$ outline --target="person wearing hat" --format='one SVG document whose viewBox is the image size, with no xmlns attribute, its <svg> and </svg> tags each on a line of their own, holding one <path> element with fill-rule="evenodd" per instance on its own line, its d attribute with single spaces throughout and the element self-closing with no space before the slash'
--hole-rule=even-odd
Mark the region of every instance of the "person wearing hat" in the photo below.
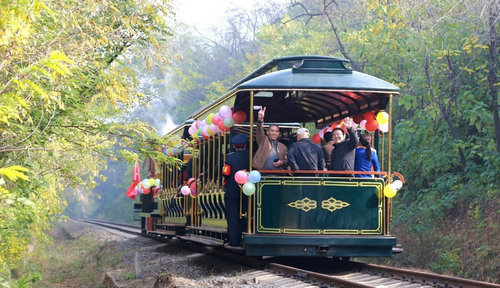
<svg viewBox="0 0 500 288">
<path fill-rule="evenodd" d="M 307 128 L 299 128 L 297 132 L 297 141 L 291 144 L 288 153 L 288 163 L 292 171 L 299 170 L 325 170 L 325 161 L 323 151 L 321 147 L 312 142 L 312 141 L 309 137 L 309 132 Z"/>
<path fill-rule="evenodd" d="M 334 148 L 332 152 L 329 170 L 344 171 L 354 171 L 355 152 L 358 142 L 358 138 L 356 132 L 356 126 L 351 118 L 348 117 L 344 119 L 344 125 L 347 130 L 348 136 L 341 126 L 335 127 L 332 132 L 333 144 Z M 343 177 L 341 176 L 353 177 L 354 175 L 339 174 L 334 176 Z"/>
<path fill-rule="evenodd" d="M 235 151 L 226 155 L 224 166 L 222 172 L 224 179 L 224 192 L 225 210 L 227 225 L 227 232 L 229 240 L 227 244 L 228 248 L 236 248 L 240 246 L 242 232 L 244 227 L 244 219 L 240 217 L 240 196 L 243 194 L 240 192 L 240 188 L 234 177 L 235 173 L 241 170 L 245 170 L 249 169 L 249 152 L 247 149 L 248 139 L 246 135 L 242 134 L 235 134 L 231 139 L 232 144 Z M 243 206 L 241 212 L 245 211 L 248 204 L 247 196 L 243 195 L 244 198 L 242 202 Z"/>
<path fill-rule="evenodd" d="M 258 146 L 258 148 L 253 158 L 253 169 L 274 170 L 282 170 L 286 169 L 287 163 L 286 154 L 287 156 L 287 147 L 282 143 L 277 140 L 280 134 L 279 126 L 275 125 L 270 125 L 266 134 L 264 131 L 263 124 L 266 107 L 262 107 L 258 113 L 258 117 L 256 135 L 256 139 Z"/>
</svg>

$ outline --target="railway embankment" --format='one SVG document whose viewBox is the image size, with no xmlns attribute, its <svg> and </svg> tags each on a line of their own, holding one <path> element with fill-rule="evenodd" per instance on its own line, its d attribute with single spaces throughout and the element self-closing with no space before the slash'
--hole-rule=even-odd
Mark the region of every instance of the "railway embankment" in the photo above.
<svg viewBox="0 0 500 288">
<path fill-rule="evenodd" d="M 50 234 L 55 239 L 51 245 L 44 247 L 38 247 L 42 252 L 41 257 L 29 260 L 42 269 L 40 287 L 116 287 L 124 288 L 138 287 L 273 287 L 266 283 L 261 284 L 255 283 L 253 278 L 245 275 L 247 268 L 231 262 L 227 262 L 210 256 L 185 250 L 154 241 L 150 239 L 110 230 L 90 224 L 70 220 L 57 226 Z"/>
</svg>

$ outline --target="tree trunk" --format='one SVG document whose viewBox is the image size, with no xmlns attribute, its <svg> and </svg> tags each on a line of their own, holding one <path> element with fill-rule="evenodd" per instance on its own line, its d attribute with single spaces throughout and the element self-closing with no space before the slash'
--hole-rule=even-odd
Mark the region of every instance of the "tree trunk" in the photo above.
<svg viewBox="0 0 500 288">
<path fill-rule="evenodd" d="M 500 121 L 498 109 L 498 89 L 496 85 L 498 78 L 497 74 L 498 70 L 497 66 L 498 60 L 498 36 L 495 25 L 496 25 L 496 19 L 498 19 L 499 6 L 497 1 L 493 1 L 490 3 L 489 16 L 489 34 L 490 38 L 489 49 L 489 61 L 490 69 L 488 75 L 488 83 L 489 83 L 492 100 L 491 99 L 494 123 L 494 127 L 496 144 L 497 152 L 500 153 Z"/>
</svg>

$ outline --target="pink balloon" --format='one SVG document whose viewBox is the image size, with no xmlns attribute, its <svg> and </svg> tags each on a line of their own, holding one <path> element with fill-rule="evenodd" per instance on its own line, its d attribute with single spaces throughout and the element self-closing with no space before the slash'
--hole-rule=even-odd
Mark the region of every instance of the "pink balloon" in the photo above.
<svg viewBox="0 0 500 288">
<path fill-rule="evenodd" d="M 213 134 L 214 132 L 214 134 L 219 132 L 219 127 L 218 129 L 217 125 L 213 124 L 210 124 L 209 129 Z"/>
<path fill-rule="evenodd" d="M 187 196 L 185 195 L 189 195 L 191 191 L 191 189 L 187 186 L 182 186 L 181 190 L 181 194 Z"/>
<path fill-rule="evenodd" d="M 361 121 L 359 125 L 361 126 L 359 127 L 363 130 L 366 130 L 366 127 L 365 127 L 367 120 L 365 120 L 365 119 Z"/>
<path fill-rule="evenodd" d="M 239 184 L 243 184 L 247 182 L 248 180 L 248 175 L 246 171 L 242 170 L 241 170 L 237 172 L 236 172 L 234 177 L 236 182 Z"/>
<path fill-rule="evenodd" d="M 219 124 L 221 121 L 222 120 L 219 114 L 220 113 L 216 113 L 212 118 L 212 123 L 216 125 L 220 125 Z"/>
<path fill-rule="evenodd" d="M 221 117 L 227 118 L 232 116 L 232 111 L 230 107 L 226 105 L 225 105 L 221 107 L 220 108 L 219 113 Z"/>
<path fill-rule="evenodd" d="M 189 135 L 193 135 L 195 130 L 193 126 L 191 126 L 188 130 Z"/>
</svg>

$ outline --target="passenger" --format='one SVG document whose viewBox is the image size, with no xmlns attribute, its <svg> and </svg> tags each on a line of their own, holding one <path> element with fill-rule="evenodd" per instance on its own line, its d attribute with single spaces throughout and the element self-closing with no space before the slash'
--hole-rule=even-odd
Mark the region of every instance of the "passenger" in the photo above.
<svg viewBox="0 0 500 288">
<path fill-rule="evenodd" d="M 344 171 L 354 171 L 355 149 L 358 143 L 358 138 L 356 134 L 356 126 L 353 122 L 351 118 L 348 117 L 344 119 L 344 125 L 347 129 L 349 135 L 347 138 L 343 129 L 339 126 L 333 129 L 332 134 L 334 145 L 333 143 L 334 149 L 331 156 L 331 160 L 329 170 Z M 348 177 L 352 177 L 355 175 L 349 174 L 348 175 L 342 174 L 337 174 L 336 177 L 340 177 L 344 176 Z"/>
<path fill-rule="evenodd" d="M 378 159 L 377 154 L 375 149 L 371 148 L 371 134 L 365 133 L 360 136 L 360 145 L 356 148 L 355 163 L 355 171 L 372 171 L 372 165 L 373 167 L 373 171 L 380 172 L 380 168 Z M 373 175 L 365 174 L 357 174 L 356 177 L 373 178 Z M 376 176 L 379 178 L 382 176 L 378 175 Z"/>
<path fill-rule="evenodd" d="M 327 132 L 325 133 L 324 134 L 324 139 L 325 143 L 322 147 L 324 154 L 325 161 L 326 167 L 329 167 L 330 166 L 331 156 L 333 149 L 334 149 L 332 137 L 332 132 Z"/>
<path fill-rule="evenodd" d="M 227 225 L 227 232 L 229 240 L 227 244 L 228 248 L 233 248 L 240 247 L 241 237 L 245 222 L 243 218 L 240 218 L 240 195 L 242 195 L 240 188 L 234 177 L 235 173 L 241 170 L 245 170 L 249 168 L 249 152 L 247 149 L 248 137 L 242 134 L 235 134 L 231 139 L 235 151 L 231 153 L 227 154 L 222 173 L 225 179 L 224 191 L 225 189 L 224 199 L 226 208 L 225 210 Z M 244 199 L 242 199 L 243 211 L 247 209 L 248 204 L 247 200 L 247 196 L 243 195 Z"/>
<path fill-rule="evenodd" d="M 256 135 L 256 139 L 258 147 L 253 159 L 253 169 L 274 170 L 284 170 L 287 166 L 287 147 L 282 143 L 277 140 L 280 134 L 279 126 L 275 125 L 270 125 L 266 133 L 264 133 L 263 123 L 265 115 L 266 107 L 262 107 L 258 113 L 258 117 Z"/>
<path fill-rule="evenodd" d="M 325 170 L 325 161 L 323 152 L 320 146 L 316 145 L 312 141 L 309 137 L 309 133 L 308 129 L 304 128 L 299 128 L 297 132 L 297 141 L 291 145 L 288 151 L 288 163 L 292 170 L 292 171 L 299 170 Z"/>
</svg>

